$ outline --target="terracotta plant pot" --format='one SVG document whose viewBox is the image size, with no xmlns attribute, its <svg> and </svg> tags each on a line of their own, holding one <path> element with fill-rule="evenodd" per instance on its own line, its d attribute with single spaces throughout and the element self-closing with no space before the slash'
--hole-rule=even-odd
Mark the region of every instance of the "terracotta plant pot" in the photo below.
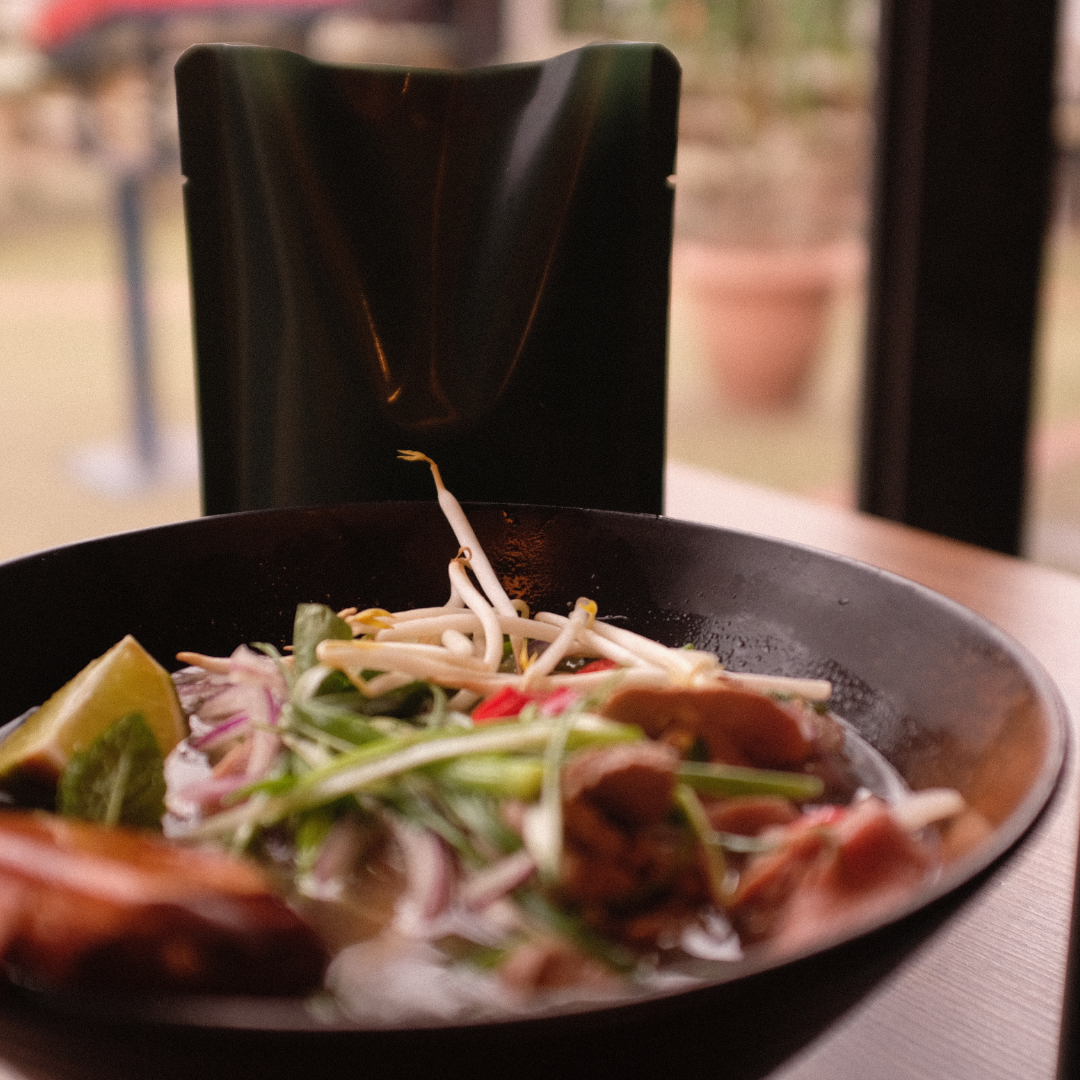
<svg viewBox="0 0 1080 1080">
<path fill-rule="evenodd" d="M 831 299 L 838 282 L 857 273 L 862 258 L 859 245 L 843 244 L 804 248 L 728 247 L 686 240 L 677 241 L 673 252 L 673 285 L 692 299 L 709 364 L 715 374 L 717 386 L 727 404 L 740 409 L 774 409 L 794 405 L 803 391 L 823 339 Z"/>
</svg>

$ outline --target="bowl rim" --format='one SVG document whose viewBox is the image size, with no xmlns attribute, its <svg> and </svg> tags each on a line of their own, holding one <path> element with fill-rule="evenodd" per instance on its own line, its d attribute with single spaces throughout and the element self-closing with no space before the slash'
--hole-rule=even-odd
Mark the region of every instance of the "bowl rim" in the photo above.
<svg viewBox="0 0 1080 1080">
<path fill-rule="evenodd" d="M 971 625 L 1011 657 L 1023 673 L 1040 707 L 1046 738 L 1042 758 L 1033 782 L 1013 809 L 984 840 L 885 913 L 849 925 L 800 948 L 779 954 L 762 946 L 729 968 L 729 976 L 682 987 L 595 1001 L 580 1001 L 521 1014 L 412 1021 L 402 1025 L 356 1022 L 319 1008 L 318 999 L 234 997 L 223 995 L 151 995 L 127 996 L 72 992 L 54 993 L 16 986 L 17 991 L 52 1010 L 114 1022 L 257 1032 L 366 1034 L 471 1029 L 500 1025 L 532 1024 L 577 1017 L 613 1017 L 631 1010 L 732 984 L 818 956 L 908 918 L 988 871 L 1013 849 L 1039 820 L 1059 786 L 1072 733 L 1070 715 L 1058 688 L 1039 660 L 1020 642 L 983 615 L 921 583 L 844 554 L 764 534 L 659 515 L 607 510 L 514 503 L 462 502 L 465 511 L 536 512 L 551 516 L 565 513 L 612 520 L 630 520 L 706 534 L 726 534 L 749 539 L 777 550 L 799 551 L 890 582 Z M 232 520 L 297 516 L 326 519 L 364 507 L 427 507 L 434 514 L 442 515 L 435 500 L 387 500 L 374 502 L 256 509 L 184 520 L 67 543 L 0 562 L 0 581 L 8 568 L 128 539 L 151 540 L 154 535 L 227 527 Z"/>
</svg>

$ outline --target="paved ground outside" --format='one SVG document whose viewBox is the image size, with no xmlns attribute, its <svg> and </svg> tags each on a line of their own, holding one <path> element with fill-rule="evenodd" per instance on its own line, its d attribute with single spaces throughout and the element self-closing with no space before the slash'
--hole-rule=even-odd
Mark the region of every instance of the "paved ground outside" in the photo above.
<svg viewBox="0 0 1080 1080">
<path fill-rule="evenodd" d="M 11 223 L 0 228 L 0 546 L 1 559 L 84 538 L 197 516 L 200 510 L 194 444 L 195 414 L 185 248 L 178 176 L 160 184 L 151 201 L 147 234 L 155 397 L 169 468 L 159 481 L 142 488 L 124 485 L 123 467 L 133 448 L 124 305 L 117 236 L 107 213 L 58 221 Z M 837 297 L 825 342 L 804 401 L 797 408 L 772 414 L 741 414 L 729 408 L 711 383 L 689 301 L 677 292 L 672 301 L 668 455 L 675 459 L 834 502 L 850 503 L 856 453 L 862 300 L 856 287 Z M 1051 248 L 1040 343 L 1041 360 L 1031 502 L 1030 555 L 1039 561 L 1080 572 L 1080 239 L 1059 231 Z"/>
</svg>

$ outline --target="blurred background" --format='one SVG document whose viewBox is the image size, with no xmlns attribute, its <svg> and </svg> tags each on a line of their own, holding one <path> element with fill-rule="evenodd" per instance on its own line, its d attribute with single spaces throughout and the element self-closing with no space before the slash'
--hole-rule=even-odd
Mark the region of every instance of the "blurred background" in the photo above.
<svg viewBox="0 0 1080 1080">
<path fill-rule="evenodd" d="M 199 41 L 239 41 L 285 46 L 322 60 L 450 67 L 537 59 L 598 39 L 657 40 L 672 48 L 683 67 L 671 321 L 668 448 L 669 458 L 837 504 L 853 505 L 858 434 L 877 0 L 246 0 L 0 0 L 0 560 L 81 538 L 197 516 L 200 511 L 187 273 L 171 67 L 185 46 Z M 1057 107 L 1058 170 L 1042 293 L 1026 555 L 1037 562 L 1080 573 L 1080 0 L 1063 0 Z"/>
</svg>

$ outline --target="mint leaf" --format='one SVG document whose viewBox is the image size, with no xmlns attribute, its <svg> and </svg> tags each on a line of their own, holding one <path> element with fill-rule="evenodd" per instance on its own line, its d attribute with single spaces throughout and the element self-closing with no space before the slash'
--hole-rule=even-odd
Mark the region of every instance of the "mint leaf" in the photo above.
<svg viewBox="0 0 1080 1080">
<path fill-rule="evenodd" d="M 351 640 L 353 636 L 351 627 L 327 606 L 313 603 L 298 604 L 294 621 L 293 642 L 294 672 L 298 675 L 317 664 L 316 647 L 319 642 L 329 639 Z"/>
<path fill-rule="evenodd" d="M 164 810 L 165 781 L 163 756 L 157 741 L 142 714 L 134 711 L 120 719 L 88 745 L 86 749 L 73 755 L 60 779 L 57 795 L 57 810 L 61 815 L 96 821 L 111 825 L 121 824 L 159 829 Z"/>
</svg>

